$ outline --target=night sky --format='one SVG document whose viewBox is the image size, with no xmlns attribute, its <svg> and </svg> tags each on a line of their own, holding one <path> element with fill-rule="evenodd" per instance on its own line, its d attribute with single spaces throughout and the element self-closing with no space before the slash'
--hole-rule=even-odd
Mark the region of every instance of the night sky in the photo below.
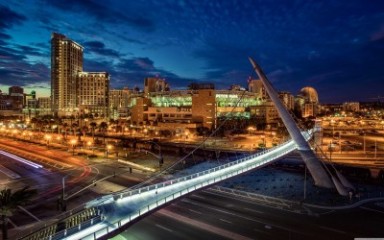
<svg viewBox="0 0 384 240">
<path fill-rule="evenodd" d="M 159 76 L 169 81 L 171 89 L 185 89 L 192 82 L 213 82 L 217 89 L 228 89 L 231 84 L 239 84 L 246 88 L 249 75 L 255 77 L 247 56 L 252 56 L 261 66 L 277 90 L 291 91 L 295 96 L 303 86 L 311 86 L 318 90 L 320 102 L 324 103 L 350 101 L 374 101 L 370 98 L 384 95 L 384 0 L 345 1 L 271 0 L 227 0 L 187 1 L 147 0 L 141 1 L 81 0 L 10 0 L 0 0 L 0 89 L 5 93 L 10 85 L 23 86 L 27 92 L 36 90 L 38 96 L 50 96 L 50 39 L 52 31 L 61 33 L 84 46 L 84 71 L 108 71 L 111 75 L 111 88 L 136 87 L 143 88 L 143 78 L 150 76 Z"/>
</svg>

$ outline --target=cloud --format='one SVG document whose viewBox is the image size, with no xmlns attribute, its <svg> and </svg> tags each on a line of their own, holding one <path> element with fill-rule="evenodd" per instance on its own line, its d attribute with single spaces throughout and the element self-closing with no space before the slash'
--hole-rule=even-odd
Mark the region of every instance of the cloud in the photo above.
<svg viewBox="0 0 384 240">
<path fill-rule="evenodd" d="M 1 84 L 8 85 L 14 85 L 23 86 L 36 83 L 36 82 L 47 83 L 50 81 L 50 69 L 45 65 L 41 63 L 33 64 L 28 63 L 24 61 L 20 61 L 18 62 L 10 63 L 6 64 L 2 63 L 3 68 L 0 68 L 0 74 Z"/>
<path fill-rule="evenodd" d="M 24 55 L 19 51 L 15 49 L 5 46 L 0 46 L 0 63 L 2 64 L 5 62 L 19 61 L 24 59 L 27 57 Z"/>
<path fill-rule="evenodd" d="M 11 38 L 11 36 L 5 33 L 0 32 L 0 39 L 5 40 L 10 40 Z"/>
<path fill-rule="evenodd" d="M 120 53 L 112 49 L 105 48 L 105 44 L 99 41 L 87 41 L 89 42 L 84 42 L 83 45 L 85 47 L 85 51 L 89 51 L 103 56 L 111 57 L 115 57 L 117 58 L 121 56 Z"/>
<path fill-rule="evenodd" d="M 159 77 L 163 78 L 174 88 L 186 88 L 189 82 L 196 80 L 192 79 L 187 79 L 179 76 L 170 71 L 163 69 L 157 68 L 152 60 L 146 57 L 138 57 L 136 58 L 124 59 L 116 66 L 116 70 L 120 72 L 124 76 L 131 81 L 133 80 L 136 84 L 142 85 L 144 78 L 149 77 Z"/>
<path fill-rule="evenodd" d="M 163 78 L 174 88 L 185 88 L 192 79 L 186 79 L 179 76 L 169 71 L 162 69 L 157 68 L 154 63 L 150 58 L 146 57 L 138 57 L 134 58 L 121 58 L 116 64 L 112 61 L 104 60 L 100 61 L 93 59 L 84 59 L 84 71 L 105 71 L 109 73 L 111 77 L 111 88 L 121 88 L 127 86 L 131 88 L 135 86 L 139 86 L 141 88 L 143 85 L 144 79 L 148 77 L 159 77 Z"/>
<path fill-rule="evenodd" d="M 144 57 L 145 58 L 139 58 L 123 59 L 118 66 L 118 67 L 126 72 L 128 71 L 131 72 L 135 71 L 136 72 L 155 72 L 156 70 L 154 66 L 154 62 L 148 58 Z"/>
<path fill-rule="evenodd" d="M 26 56 L 30 55 L 33 56 L 44 56 L 47 54 L 42 53 L 41 49 L 39 48 L 37 48 L 29 46 L 20 45 L 16 45 L 17 48 L 20 49 L 21 53 Z"/>
<path fill-rule="evenodd" d="M 18 13 L 5 6 L 1 5 L 0 6 L 0 29 L 8 29 L 15 25 L 21 24 L 21 23 L 27 19 L 25 16 Z"/>
<path fill-rule="evenodd" d="M 80 1 L 74 0 L 59 0 L 53 1 L 47 0 L 46 3 L 54 7 L 63 11 L 72 12 L 70 13 L 76 12 L 81 14 L 85 13 L 97 20 L 101 22 L 106 22 L 116 24 L 127 24 L 140 30 L 147 31 L 153 31 L 155 26 L 152 20 L 143 16 L 139 11 L 135 11 L 134 9 L 125 11 L 126 15 L 105 5 L 100 5 L 99 1 L 85 0 Z"/>
</svg>

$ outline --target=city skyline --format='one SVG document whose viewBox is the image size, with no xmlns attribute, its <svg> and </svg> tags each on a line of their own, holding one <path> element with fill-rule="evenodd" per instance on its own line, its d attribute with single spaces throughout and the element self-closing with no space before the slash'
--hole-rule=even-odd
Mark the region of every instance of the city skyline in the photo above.
<svg viewBox="0 0 384 240">
<path fill-rule="evenodd" d="M 361 1 L 353 1 L 346 4 L 329 1 L 310 3 L 303 1 L 297 1 L 293 4 L 282 1 L 269 2 L 259 1 L 214 1 L 194 3 L 181 1 L 176 2 L 153 1 L 121 3 L 117 1 L 111 1 L 104 5 L 96 1 L 30 1 L 23 3 L 16 1 L 0 1 L 0 89 L 13 85 L 23 86 L 26 90 L 33 89 L 40 95 L 49 96 L 50 88 L 50 36 L 52 32 L 60 32 L 85 47 L 84 68 L 90 71 L 104 70 L 111 74 L 111 89 L 116 88 L 142 86 L 145 77 L 158 76 L 165 78 L 169 82 L 172 89 L 185 89 L 191 82 L 213 82 L 218 90 L 226 88 L 232 84 L 238 84 L 245 86 L 249 76 L 255 77 L 246 57 L 252 56 L 259 62 L 274 85 L 279 90 L 289 91 L 296 95 L 303 86 L 311 86 L 318 90 L 321 102 L 370 101 L 384 92 L 383 76 L 384 22 L 383 3 L 377 1 L 368 5 Z"/>
</svg>

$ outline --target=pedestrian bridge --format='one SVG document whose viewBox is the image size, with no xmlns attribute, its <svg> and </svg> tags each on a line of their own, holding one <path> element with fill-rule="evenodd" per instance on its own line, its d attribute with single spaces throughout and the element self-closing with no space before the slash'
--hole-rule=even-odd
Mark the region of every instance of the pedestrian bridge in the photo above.
<svg viewBox="0 0 384 240">
<path fill-rule="evenodd" d="M 187 194 L 220 182 L 254 169 L 259 168 L 268 164 L 297 149 L 297 144 L 292 140 L 289 141 L 267 150 L 250 155 L 232 162 L 227 163 L 214 168 L 199 172 L 183 177 L 177 178 L 135 189 L 107 195 L 91 201 L 85 204 L 75 213 L 69 211 L 68 216 L 21 239 L 27 240 L 38 239 L 106 239 L 117 234 L 122 228 L 134 223 L 141 219 L 150 213 L 162 207 L 166 204 L 179 198 Z M 312 131 L 301 132 L 307 142 L 312 136 Z"/>
</svg>

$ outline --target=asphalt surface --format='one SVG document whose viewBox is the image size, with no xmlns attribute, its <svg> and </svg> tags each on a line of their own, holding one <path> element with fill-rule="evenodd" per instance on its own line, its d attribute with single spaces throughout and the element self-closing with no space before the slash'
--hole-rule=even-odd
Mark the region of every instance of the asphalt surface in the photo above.
<svg viewBox="0 0 384 240">
<path fill-rule="evenodd" d="M 335 211 L 319 214 L 305 215 L 260 205 L 253 202 L 247 201 L 235 196 L 218 194 L 207 191 L 202 191 L 191 195 L 151 215 L 137 223 L 113 239 L 147 240 L 158 239 L 197 239 L 201 240 L 224 239 L 321 239 L 353 239 L 357 237 L 384 237 L 384 209 L 374 204 L 365 205 L 354 209 Z"/>
</svg>

